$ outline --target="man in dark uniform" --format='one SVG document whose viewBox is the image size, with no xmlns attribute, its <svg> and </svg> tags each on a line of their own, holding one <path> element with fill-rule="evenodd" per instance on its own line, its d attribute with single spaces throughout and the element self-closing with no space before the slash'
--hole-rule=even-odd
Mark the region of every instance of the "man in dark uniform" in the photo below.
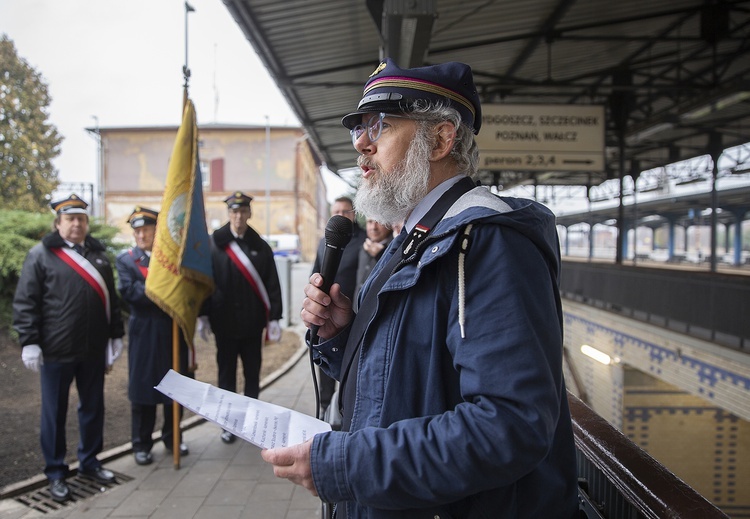
<svg viewBox="0 0 750 519">
<path fill-rule="evenodd" d="M 351 299 L 355 299 L 359 253 L 366 238 L 365 233 L 355 220 L 355 211 L 353 207 L 353 201 L 348 197 L 343 196 L 336 199 L 331 207 L 331 216 L 339 215 L 350 219 L 353 223 L 353 231 L 351 239 L 344 249 L 334 281 L 340 285 L 342 293 Z M 319 382 L 319 394 L 321 410 L 322 416 L 330 404 L 335 389 L 336 381 L 320 370 L 316 368 Z M 321 238 L 319 244 L 316 257 L 311 274 L 320 272 L 325 252 L 325 238 Z"/>
<path fill-rule="evenodd" d="M 207 302 L 208 314 L 211 329 L 215 335 L 217 347 L 218 382 L 220 388 L 235 392 L 237 384 L 237 357 L 241 357 L 245 381 L 244 394 L 257 399 L 259 394 L 261 359 L 264 329 L 269 340 L 278 341 L 281 337 L 281 329 L 278 321 L 282 315 L 282 302 L 280 284 L 272 250 L 265 240 L 246 223 L 252 214 L 250 203 L 253 198 L 238 191 L 224 200 L 228 207 L 229 222 L 212 234 L 212 258 L 216 290 Z M 204 317 L 200 317 L 199 329 L 203 338 L 207 339 L 208 326 Z M 232 443 L 236 438 L 226 430 L 220 436 L 225 443 Z"/>
<path fill-rule="evenodd" d="M 75 378 L 80 403 L 78 409 L 80 440 L 78 449 L 79 473 L 100 483 L 112 483 L 116 478 L 111 471 L 104 469 L 97 457 L 103 446 L 104 406 L 104 373 L 122 353 L 123 325 L 111 267 L 103 244 L 89 235 L 87 203 L 74 194 L 66 199 L 52 202 L 51 207 L 56 212 L 55 229 L 30 250 L 25 260 L 13 302 L 13 325 L 19 336 L 23 362 L 28 369 L 40 372 L 42 408 L 41 419 L 41 444 L 51 497 L 58 502 L 70 499 L 70 490 L 65 481 L 69 469 L 66 463 L 66 421 L 70 386 Z"/>
<path fill-rule="evenodd" d="M 173 365 L 172 344 L 172 319 L 145 295 L 145 285 L 155 234 L 158 212 L 147 208 L 136 207 L 128 219 L 134 234 L 136 246 L 118 256 L 116 266 L 119 276 L 119 290 L 122 297 L 130 306 L 128 333 L 129 386 L 128 395 L 131 402 L 132 432 L 132 442 L 135 460 L 140 466 L 152 463 L 151 450 L 153 446 L 152 434 L 156 423 L 157 405 L 163 403 L 163 415 L 162 440 L 167 450 L 171 450 L 173 445 L 173 402 L 154 388 Z M 181 333 L 179 359 L 181 373 L 188 374 L 188 347 Z M 180 443 L 180 455 L 188 455 L 189 450 L 186 444 Z"/>
</svg>

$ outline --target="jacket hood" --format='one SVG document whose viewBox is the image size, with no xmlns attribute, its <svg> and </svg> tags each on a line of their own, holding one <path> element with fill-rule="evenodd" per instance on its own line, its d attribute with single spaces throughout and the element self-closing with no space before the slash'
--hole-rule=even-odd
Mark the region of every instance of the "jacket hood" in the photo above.
<svg viewBox="0 0 750 519">
<path fill-rule="evenodd" d="M 470 223 L 479 224 L 486 223 L 502 225 L 516 230 L 529 239 L 548 257 L 553 258 L 559 269 L 559 241 L 555 223 L 557 218 L 548 208 L 541 204 L 527 199 L 496 196 L 485 187 L 479 186 L 466 193 L 453 204 L 432 232 L 432 238 L 454 232 Z"/>
</svg>

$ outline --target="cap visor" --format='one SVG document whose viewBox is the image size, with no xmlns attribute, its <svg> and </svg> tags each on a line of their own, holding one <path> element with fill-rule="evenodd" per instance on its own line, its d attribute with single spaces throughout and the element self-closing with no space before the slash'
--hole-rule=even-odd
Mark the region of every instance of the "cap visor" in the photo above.
<svg viewBox="0 0 750 519">
<path fill-rule="evenodd" d="M 376 102 L 360 107 L 358 111 L 348 114 L 342 118 L 342 122 L 343 126 L 351 130 L 357 125 L 361 123 L 362 115 L 369 113 L 376 113 L 399 114 L 406 113 L 409 111 L 407 106 L 403 102 L 393 101 L 384 101 Z"/>
<path fill-rule="evenodd" d="M 371 113 L 375 111 L 365 110 L 355 112 L 351 113 L 343 117 L 341 121 L 343 126 L 350 130 L 351 130 L 357 125 L 361 123 L 362 115 L 366 113 Z"/>
</svg>

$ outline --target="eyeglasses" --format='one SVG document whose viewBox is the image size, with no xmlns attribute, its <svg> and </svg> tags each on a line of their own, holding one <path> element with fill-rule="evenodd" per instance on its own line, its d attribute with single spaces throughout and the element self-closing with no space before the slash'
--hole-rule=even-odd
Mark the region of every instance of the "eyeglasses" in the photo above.
<svg viewBox="0 0 750 519">
<path fill-rule="evenodd" d="M 383 119 L 387 117 L 392 118 L 400 118 L 405 119 L 409 117 L 380 112 L 376 117 L 371 117 L 366 124 L 359 124 L 350 130 L 350 134 L 352 139 L 352 143 L 356 148 L 356 143 L 366 130 L 370 143 L 377 141 L 381 135 L 383 127 Z"/>
</svg>

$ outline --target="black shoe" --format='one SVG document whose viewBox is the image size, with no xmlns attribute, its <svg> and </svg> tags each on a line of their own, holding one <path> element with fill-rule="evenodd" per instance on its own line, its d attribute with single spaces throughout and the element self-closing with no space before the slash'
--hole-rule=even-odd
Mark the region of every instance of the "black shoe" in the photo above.
<svg viewBox="0 0 750 519">
<path fill-rule="evenodd" d="M 95 480 L 99 483 L 106 484 L 110 484 L 115 482 L 115 477 L 114 473 L 100 466 L 93 469 L 79 469 L 79 474 L 84 477 Z"/>
<path fill-rule="evenodd" d="M 135 462 L 139 465 L 147 465 L 151 464 L 153 460 L 152 456 L 149 452 L 141 451 L 135 451 L 134 454 Z"/>
<path fill-rule="evenodd" d="M 69 499 L 71 495 L 70 490 L 64 479 L 57 479 L 51 481 L 49 485 L 49 492 L 53 500 L 57 502 L 63 502 Z"/>
<path fill-rule="evenodd" d="M 228 431 L 223 431 L 221 434 L 221 439 L 224 443 L 229 444 L 233 443 L 237 437 Z"/>
<path fill-rule="evenodd" d="M 179 451 L 181 456 L 185 456 L 189 455 L 190 452 L 188 446 L 184 443 L 180 443 L 179 447 Z M 165 449 L 171 453 L 173 451 L 172 444 L 166 444 L 165 442 Z"/>
</svg>

